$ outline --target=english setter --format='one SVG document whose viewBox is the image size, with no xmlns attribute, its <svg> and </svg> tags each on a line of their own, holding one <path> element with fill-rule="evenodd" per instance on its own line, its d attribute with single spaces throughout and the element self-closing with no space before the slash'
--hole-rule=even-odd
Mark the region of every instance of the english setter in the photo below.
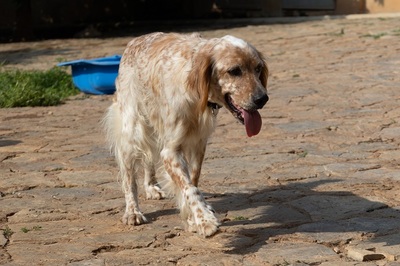
<svg viewBox="0 0 400 266">
<path fill-rule="evenodd" d="M 108 139 L 115 155 L 118 165 L 126 202 L 126 209 L 122 219 L 124 224 L 137 225 L 147 222 L 139 207 L 137 182 L 139 165 L 144 167 L 144 185 L 147 199 L 159 199 L 166 196 L 155 178 L 157 162 L 161 162 L 165 177 L 172 187 L 181 211 L 182 217 L 187 223 L 187 229 L 205 236 L 212 236 L 218 229 L 219 223 L 211 206 L 206 203 L 197 186 L 205 153 L 207 141 L 215 126 L 218 109 L 225 106 L 238 121 L 244 124 L 248 137 L 258 134 L 261 128 L 261 116 L 257 110 L 263 107 L 268 100 L 266 87 L 268 74 L 268 68 L 262 55 L 253 46 L 241 39 L 231 36 L 206 40 L 197 34 L 186 35 L 170 33 L 154 33 L 135 38 L 128 44 L 122 56 L 116 84 L 117 89 L 113 104 L 109 108 L 105 118 L 105 123 Z"/>
</svg>

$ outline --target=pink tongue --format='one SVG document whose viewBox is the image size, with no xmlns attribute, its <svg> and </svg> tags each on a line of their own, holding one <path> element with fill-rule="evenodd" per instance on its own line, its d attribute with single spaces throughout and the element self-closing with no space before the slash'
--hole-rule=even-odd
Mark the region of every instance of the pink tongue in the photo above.
<svg viewBox="0 0 400 266">
<path fill-rule="evenodd" d="M 258 134 L 260 132 L 262 123 L 261 117 L 258 111 L 251 111 L 241 110 L 243 111 L 244 121 L 246 129 L 246 134 L 247 132 L 248 137 L 251 137 Z"/>
</svg>

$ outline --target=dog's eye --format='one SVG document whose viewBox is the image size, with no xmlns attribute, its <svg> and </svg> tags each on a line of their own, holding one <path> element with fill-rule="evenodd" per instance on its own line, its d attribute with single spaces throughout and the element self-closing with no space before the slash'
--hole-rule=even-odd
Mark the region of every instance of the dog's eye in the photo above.
<svg viewBox="0 0 400 266">
<path fill-rule="evenodd" d="M 260 64 L 256 66 L 258 67 L 255 68 L 256 73 L 260 73 L 262 69 L 263 66 Z"/>
<path fill-rule="evenodd" d="M 238 66 L 233 68 L 229 70 L 228 69 L 228 73 L 232 76 L 240 76 L 242 75 L 242 71 L 240 67 Z"/>
</svg>

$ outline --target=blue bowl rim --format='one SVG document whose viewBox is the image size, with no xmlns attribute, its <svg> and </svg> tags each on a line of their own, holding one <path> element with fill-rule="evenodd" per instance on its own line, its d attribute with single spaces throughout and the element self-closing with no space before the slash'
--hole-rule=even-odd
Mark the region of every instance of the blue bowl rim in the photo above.
<svg viewBox="0 0 400 266">
<path fill-rule="evenodd" d="M 64 62 L 57 64 L 57 66 L 82 65 L 87 64 L 91 65 L 108 66 L 119 65 L 120 63 L 121 55 L 116 55 L 112 56 L 99 58 L 89 59 L 81 59 L 65 62 Z"/>
</svg>

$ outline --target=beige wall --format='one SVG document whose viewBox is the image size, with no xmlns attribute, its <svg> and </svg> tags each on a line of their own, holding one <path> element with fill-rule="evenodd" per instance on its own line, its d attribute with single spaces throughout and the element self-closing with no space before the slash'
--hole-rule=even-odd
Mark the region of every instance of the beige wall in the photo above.
<svg viewBox="0 0 400 266">
<path fill-rule="evenodd" d="M 400 12 L 400 0 L 337 0 L 335 14 L 347 14 L 370 13 L 383 13 L 396 12 Z"/>
<path fill-rule="evenodd" d="M 379 13 L 400 12 L 400 0 L 336 0 L 336 9 L 331 11 L 321 11 L 317 12 L 313 11 L 308 11 L 307 14 L 312 15 L 323 15 L 327 14 L 332 15 L 360 14 L 371 13 Z M 280 16 L 284 15 L 281 5 L 282 0 L 263 0 L 263 16 Z"/>
<path fill-rule="evenodd" d="M 396 12 L 400 12 L 400 1 L 398 0 L 366 0 L 366 13 L 381 13 Z"/>
</svg>

